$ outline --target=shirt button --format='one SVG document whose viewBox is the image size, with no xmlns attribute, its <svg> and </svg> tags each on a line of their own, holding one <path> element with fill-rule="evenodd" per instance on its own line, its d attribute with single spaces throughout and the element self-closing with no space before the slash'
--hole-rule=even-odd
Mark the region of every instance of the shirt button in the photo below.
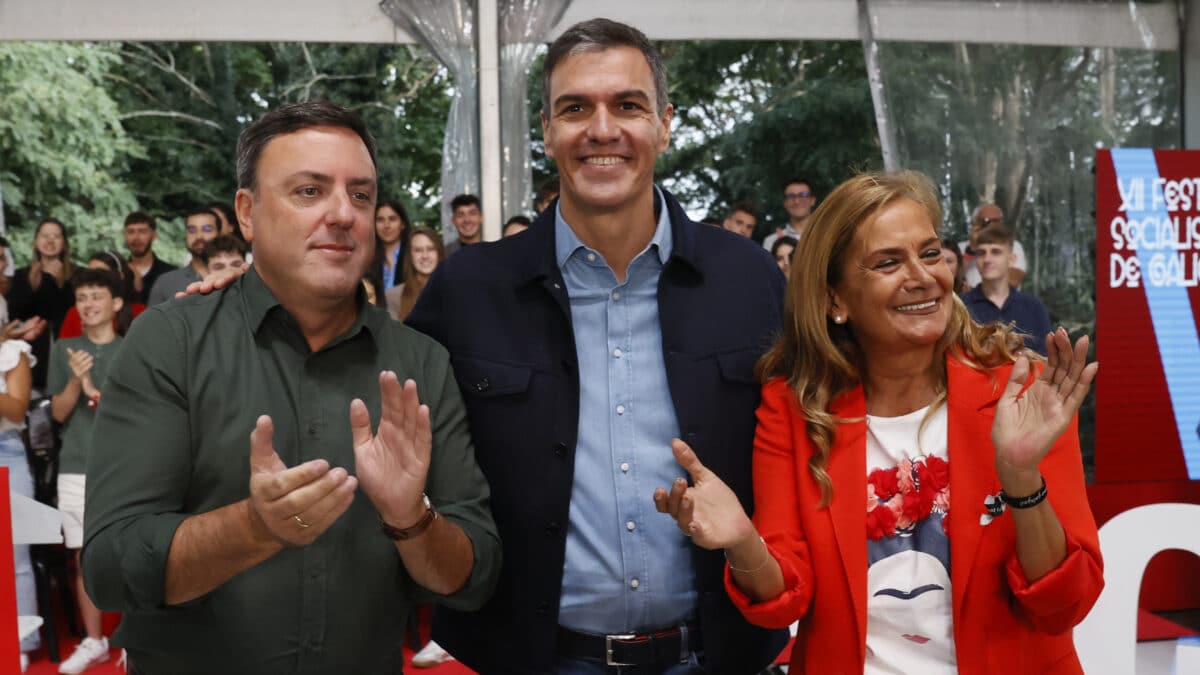
<svg viewBox="0 0 1200 675">
<path fill-rule="evenodd" d="M 622 405 L 617 405 L 616 407 L 616 411 L 618 415 L 623 415 L 625 411 L 625 407 Z"/>
<path fill-rule="evenodd" d="M 586 257 L 589 262 L 594 262 L 596 259 L 596 255 L 593 253 L 589 252 Z"/>
<path fill-rule="evenodd" d="M 611 296 L 613 301 L 619 301 L 620 297 L 620 292 L 614 291 Z"/>
<path fill-rule="evenodd" d="M 633 578 L 630 582 L 630 587 L 634 589 L 636 589 L 640 586 L 640 582 L 637 578 Z"/>
<path fill-rule="evenodd" d="M 623 353 L 621 349 L 617 348 L 613 350 L 613 356 L 620 359 Z"/>
<path fill-rule="evenodd" d="M 627 521 L 626 525 L 626 529 L 631 532 L 635 530 L 636 526 L 635 522 L 631 520 L 632 521 Z"/>
<path fill-rule="evenodd" d="M 554 454 L 558 457 L 564 457 L 566 453 L 567 449 L 567 445 L 563 442 L 559 442 L 554 449 Z"/>
<path fill-rule="evenodd" d="M 625 462 L 620 464 L 620 469 L 623 473 L 627 473 L 630 469 L 630 467 L 629 463 Z"/>
<path fill-rule="evenodd" d="M 317 429 L 315 424 L 310 423 L 307 428 L 307 433 L 311 436 L 317 434 Z"/>
<path fill-rule="evenodd" d="M 475 388 L 478 392 L 482 393 L 487 391 L 490 387 L 490 383 L 489 378 L 485 377 L 483 379 L 476 383 Z"/>
</svg>

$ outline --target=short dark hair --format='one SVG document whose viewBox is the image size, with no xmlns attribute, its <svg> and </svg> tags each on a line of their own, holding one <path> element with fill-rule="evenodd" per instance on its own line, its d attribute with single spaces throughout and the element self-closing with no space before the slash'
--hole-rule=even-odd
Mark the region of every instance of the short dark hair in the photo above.
<svg viewBox="0 0 1200 675">
<path fill-rule="evenodd" d="M 779 248 L 784 245 L 791 245 L 793 248 L 793 257 L 795 254 L 795 249 L 798 245 L 798 240 L 793 237 L 784 235 L 776 238 L 772 245 L 771 252 L 773 258 L 777 253 Z"/>
<path fill-rule="evenodd" d="M 323 126 L 349 129 L 359 136 L 369 153 L 373 166 L 377 166 L 375 141 L 368 131 L 365 123 L 358 114 L 342 106 L 326 100 L 315 99 L 307 101 L 286 105 L 268 112 L 245 128 L 239 136 L 237 147 L 237 179 L 239 189 L 255 190 L 257 183 L 256 164 L 266 145 L 277 136 L 292 133 L 312 127 Z"/>
<path fill-rule="evenodd" d="M 116 274 L 107 270 L 102 270 L 85 267 L 81 267 L 71 278 L 72 289 L 76 290 L 87 287 L 100 287 L 108 289 L 114 298 L 122 298 L 120 279 Z"/>
<path fill-rule="evenodd" d="M 220 253 L 233 253 L 244 259 L 247 251 L 247 247 L 245 242 L 231 235 L 220 235 L 205 243 L 203 251 L 203 256 L 206 260 L 213 255 Z"/>
<path fill-rule="evenodd" d="M 787 187 L 793 184 L 804 184 L 808 186 L 810 191 L 815 192 L 814 185 L 807 177 L 801 176 L 792 176 L 785 181 L 781 187 L 786 192 Z"/>
<path fill-rule="evenodd" d="M 529 228 L 532 224 L 532 220 L 526 216 L 522 215 L 514 215 L 505 222 L 503 226 L 502 231 L 512 224 L 518 224 Z"/>
<path fill-rule="evenodd" d="M 146 212 L 140 211 L 135 211 L 130 213 L 125 217 L 123 227 L 127 227 L 134 224 L 146 224 L 153 230 L 157 230 L 157 224 L 155 218 Z"/>
<path fill-rule="evenodd" d="M 629 25 L 602 18 L 595 18 L 572 25 L 551 44 L 544 60 L 542 83 L 542 106 L 544 115 L 550 116 L 550 84 L 552 73 L 562 60 L 569 56 L 587 52 L 601 51 L 617 47 L 630 47 L 640 50 L 649 65 L 654 80 L 656 113 L 661 116 L 666 109 L 668 101 L 667 90 L 667 71 L 660 54 L 643 32 Z"/>
<path fill-rule="evenodd" d="M 974 245 L 996 244 L 1008 246 L 1011 250 L 1013 244 L 1014 238 L 1013 232 L 1001 223 L 994 223 L 982 229 L 976 236 Z"/>
<path fill-rule="evenodd" d="M 208 216 L 214 219 L 215 224 L 219 227 L 220 225 L 220 219 L 217 213 L 206 207 L 195 206 L 183 212 L 182 218 L 185 222 L 189 218 L 196 215 L 201 215 Z"/>
<path fill-rule="evenodd" d="M 461 194 L 456 196 L 452 199 L 450 204 L 452 212 L 461 207 L 473 205 L 481 209 L 481 203 L 478 196 L 471 194 Z"/>
<path fill-rule="evenodd" d="M 733 203 L 727 213 L 726 218 L 730 217 L 736 212 L 743 212 L 758 220 L 758 217 L 753 205 L 745 201 Z"/>
</svg>

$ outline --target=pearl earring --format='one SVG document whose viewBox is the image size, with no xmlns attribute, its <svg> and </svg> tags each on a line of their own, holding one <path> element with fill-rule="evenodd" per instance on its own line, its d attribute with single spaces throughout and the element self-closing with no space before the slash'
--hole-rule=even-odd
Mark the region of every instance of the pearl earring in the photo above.
<svg viewBox="0 0 1200 675">
<path fill-rule="evenodd" d="M 835 323 L 839 324 L 843 323 L 844 318 L 840 315 L 835 315 L 834 320 Z"/>
</svg>

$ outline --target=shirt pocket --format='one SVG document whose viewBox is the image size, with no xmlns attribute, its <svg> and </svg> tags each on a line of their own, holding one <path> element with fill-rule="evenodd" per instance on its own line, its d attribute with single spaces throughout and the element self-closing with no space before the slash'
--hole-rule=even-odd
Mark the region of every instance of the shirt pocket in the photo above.
<svg viewBox="0 0 1200 675">
<path fill-rule="evenodd" d="M 731 382 L 753 385 L 758 385 L 758 380 L 754 372 L 756 363 L 763 353 L 763 349 L 756 347 L 746 347 L 722 352 L 715 355 L 722 378 Z"/>
<path fill-rule="evenodd" d="M 464 396 L 484 398 L 491 398 L 523 393 L 528 390 L 532 372 L 531 366 L 498 361 L 482 357 L 458 355 L 453 360 L 453 368 L 456 380 Z"/>
</svg>

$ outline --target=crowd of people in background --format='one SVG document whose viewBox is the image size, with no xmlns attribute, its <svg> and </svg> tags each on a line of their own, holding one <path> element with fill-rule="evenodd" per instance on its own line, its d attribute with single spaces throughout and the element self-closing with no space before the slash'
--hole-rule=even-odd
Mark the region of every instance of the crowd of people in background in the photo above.
<svg viewBox="0 0 1200 675">
<path fill-rule="evenodd" d="M 606 465 L 616 441 L 600 435 L 575 438 L 579 429 L 606 430 L 609 410 L 626 420 L 626 401 L 590 399 L 587 386 L 582 390 L 586 411 L 576 405 L 565 432 L 552 440 L 545 413 L 564 401 L 581 402 L 581 371 L 597 382 L 612 380 L 614 390 L 635 384 L 621 380 L 638 364 L 637 393 L 646 393 L 655 411 L 679 411 L 679 419 L 654 419 L 629 437 L 651 431 L 677 434 L 672 457 L 656 459 L 647 481 L 667 477 L 667 488 L 654 492 L 654 506 L 672 518 L 624 521 L 617 534 L 657 529 L 646 559 L 670 561 L 666 584 L 673 598 L 698 607 L 697 593 L 728 593 L 704 621 L 720 615 L 729 635 L 707 629 L 708 658 L 757 665 L 781 647 L 781 633 L 749 626 L 779 628 L 807 612 L 824 610 L 823 621 L 810 620 L 797 645 L 838 644 L 836 657 L 794 651 L 793 663 L 859 665 L 857 645 L 840 645 L 854 634 L 845 617 L 830 621 L 830 608 L 844 608 L 852 598 L 828 595 L 831 585 L 811 590 L 814 574 L 837 574 L 842 562 L 810 550 L 801 533 L 838 551 L 831 526 L 817 516 L 835 498 L 831 473 L 847 471 L 837 495 L 865 476 L 876 490 L 874 474 L 866 474 L 863 458 L 903 467 L 905 458 L 893 450 L 913 440 L 924 440 L 927 416 L 942 433 L 919 468 L 948 490 L 946 429 L 959 433 L 958 420 L 946 422 L 947 383 L 965 383 L 952 400 L 995 370 L 1014 393 L 1030 370 L 1028 351 L 1050 353 L 1049 375 L 1034 384 L 1033 406 L 1042 395 L 1046 377 L 1065 376 L 1082 388 L 1060 394 L 1068 402 L 1045 430 L 1038 430 L 1036 456 L 1017 454 L 1020 443 L 997 443 L 996 451 L 1013 462 L 999 481 L 1015 494 L 1031 495 L 1006 501 L 1014 509 L 1034 509 L 1046 496 L 1046 480 L 1069 496 L 1061 521 L 1045 508 L 1017 517 L 1013 539 L 1038 545 L 1013 552 L 1013 543 L 991 549 L 986 566 L 1009 561 L 1007 586 L 994 574 L 982 591 L 992 602 L 973 610 L 1006 616 L 1014 631 L 1023 631 L 1061 651 L 1062 642 L 1043 633 L 1061 633 L 1087 603 L 1095 582 L 1094 523 L 1089 531 L 1080 475 L 1055 463 L 1037 491 L 1038 462 L 1047 456 L 1061 465 L 1078 455 L 1078 441 L 1065 431 L 1092 376 L 1085 373 L 1078 346 L 1052 331 L 1048 311 L 1024 291 L 1025 251 L 995 203 L 975 209 L 967 241 L 940 241 L 941 211 L 927 182 L 915 173 L 850 179 L 823 206 L 812 180 L 789 178 L 781 189 L 787 220 L 753 247 L 737 239 L 754 237 L 761 212 L 753 203 L 734 203 L 724 219 L 708 222 L 732 235 L 694 226 L 674 198 L 653 185 L 651 170 L 630 189 L 630 213 L 647 222 L 620 221 L 622 237 L 601 238 L 588 222 L 607 222 L 601 200 L 579 186 L 587 183 L 587 169 L 570 165 L 572 121 L 553 113 L 546 120 L 548 149 L 560 152 L 560 171 L 573 172 L 578 185 L 560 184 L 555 178 L 538 187 L 534 219 L 516 214 L 504 222 L 503 238 L 556 242 L 539 248 L 538 256 L 555 255 L 558 303 L 516 293 L 506 314 L 512 322 L 547 316 L 522 340 L 500 340 L 478 326 L 480 316 L 495 309 L 466 281 L 480 268 L 480 255 L 493 251 L 515 266 L 534 260 L 519 241 L 487 252 L 480 197 L 459 194 L 449 201 L 453 232 L 448 244 L 440 232 L 411 222 L 403 202 L 373 198 L 373 254 L 354 296 L 377 306 L 446 345 L 452 359 L 478 359 L 481 352 L 507 350 L 478 372 L 458 370 L 458 381 L 479 398 L 466 398 L 468 413 L 485 422 L 473 427 L 475 447 L 496 499 L 492 505 L 508 556 L 566 537 L 568 554 L 556 548 L 553 607 L 522 600 L 520 609 L 532 623 L 535 617 L 560 609 L 560 623 L 545 628 L 566 651 L 529 658 L 584 660 L 617 612 L 591 590 L 599 574 L 582 563 L 581 549 L 601 551 L 595 557 L 611 554 L 607 533 L 587 532 L 580 508 L 595 502 L 596 512 L 626 508 L 612 494 L 590 494 L 578 478 L 587 471 L 616 480 L 631 470 L 629 462 Z M 127 252 L 96 250 L 77 268 L 68 238 L 67 226 L 48 218 L 37 225 L 29 266 L 15 270 L 5 289 L 0 343 L 0 462 L 12 467 L 14 489 L 32 495 L 32 477 L 18 470 L 25 460 L 20 431 L 31 400 L 48 397 L 54 419 L 61 425 L 57 505 L 63 514 L 66 546 L 76 558 L 76 584 L 73 585 L 86 637 L 60 666 L 60 673 L 79 673 L 110 658 L 101 618 L 79 575 L 92 427 L 110 365 L 138 316 L 148 308 L 169 303 L 191 285 L 226 270 L 269 268 L 266 248 L 258 250 L 264 259 L 255 265 L 237 214 L 229 204 L 211 204 L 182 212 L 188 256 L 178 267 L 156 256 L 158 227 L 154 215 L 129 213 L 123 225 Z M 581 103 L 611 95 L 580 64 L 601 70 L 624 58 L 622 73 L 643 72 L 637 84 L 661 97 L 618 92 L 649 124 L 631 133 L 644 148 L 656 148 L 647 165 L 666 147 L 651 137 L 671 125 L 663 82 L 651 78 L 656 55 L 636 30 L 598 23 L 587 28 L 611 41 L 572 52 L 570 45 L 553 57 L 563 61 L 558 77 L 573 78 Z M 537 434 L 547 461 L 576 453 L 575 494 L 563 493 L 550 506 L 563 512 L 535 529 L 546 534 L 523 550 L 512 495 L 529 490 L 521 480 L 505 482 L 497 451 L 513 446 L 524 434 Z M 775 478 L 754 477 L 758 496 L 777 500 L 749 516 L 751 472 L 742 450 L 748 450 L 759 392 L 752 369 L 763 345 L 744 345 L 733 351 L 725 343 L 695 346 L 698 356 L 676 359 L 676 346 L 665 357 L 661 345 L 683 345 L 683 334 L 726 336 L 741 345 L 746 321 L 763 341 L 783 330 L 756 376 L 773 378 L 765 390 L 758 434 L 773 448 Z M 456 653 L 468 653 L 476 663 L 503 664 L 472 640 L 499 640 L 509 617 L 499 617 L 496 603 L 515 597 L 522 574 L 533 573 L 547 558 L 508 562 L 495 600 L 479 614 L 449 612 L 444 634 L 458 641 Z M 917 521 L 895 522 L 861 543 L 870 551 L 872 585 L 896 552 L 878 541 L 908 527 L 930 532 L 920 552 L 940 551 L 937 581 L 949 581 L 947 504 L 932 496 Z M 554 354 L 576 380 L 554 380 L 539 392 L 541 405 L 509 406 L 492 395 L 494 388 L 527 386 L 530 378 L 548 377 L 535 369 L 514 373 L 529 350 Z M 950 625 L 953 597 L 945 592 L 919 626 L 942 640 L 933 654 L 911 663 L 967 663 L 969 645 L 984 645 L 984 634 L 962 640 L 956 657 Z M 848 468 L 829 464 L 834 433 L 827 407 L 876 425 L 862 458 Z M 916 279 L 930 288 L 947 286 L 953 303 L 942 303 L 940 294 L 902 306 L 901 313 L 925 312 L 942 320 L 937 326 L 886 322 L 887 303 L 901 281 Z M 671 615 L 670 608 L 651 608 L 670 618 L 659 636 L 698 665 L 701 623 L 693 608 Z M 863 639 L 907 664 L 912 646 L 880 631 L 890 606 L 873 598 L 861 610 L 874 621 Z M 1073 593 L 1070 615 L 1053 620 L 1044 617 L 1046 586 L 1066 587 L 1065 574 L 1081 573 L 1090 583 L 1085 592 Z M 863 383 L 909 364 L 899 348 L 920 353 L 919 392 Z M 18 606 L 21 614 L 35 614 L 28 550 L 17 552 Z M 630 330 L 606 336 L 606 304 L 630 308 Z M 954 357 L 955 352 L 977 361 L 983 375 L 929 365 Z M 413 663 L 430 666 L 451 657 L 437 643 L 426 644 Z M 708 391 L 667 386 L 681 371 L 701 382 L 725 383 Z M 723 656 L 717 644 L 747 639 L 756 646 L 751 656 Z M 762 312 L 744 312 L 743 300 L 752 288 L 768 289 Z M 276 460 L 269 433 L 259 421 L 254 452 Z M 614 592 L 636 597 L 643 579 L 611 578 Z M 1033 617 L 1022 624 L 1001 607 L 1007 592 Z M 807 416 L 817 421 L 806 428 L 793 422 L 797 388 Z M 710 267 L 722 249 L 745 270 L 721 270 Z M 400 384 L 380 377 L 380 396 L 400 396 Z M 305 530 L 312 525 L 298 514 L 284 514 L 283 525 Z M 810 494 L 794 494 L 792 485 L 809 478 L 821 489 Z M 691 258 L 693 278 L 680 276 L 670 265 Z M 1032 434 L 1012 418 L 1000 425 L 1014 434 Z M 643 252 L 623 249 L 625 238 L 643 238 Z M 904 573 L 886 580 L 888 589 L 907 585 Z M 713 425 L 713 419 L 739 411 L 739 420 Z M 692 476 L 671 481 L 667 475 L 682 466 Z M 272 258 L 274 274 L 296 274 Z M 349 134 L 341 143 L 358 152 L 358 139 Z M 991 446 L 979 450 L 979 462 L 991 461 Z M 557 61 L 547 58 L 546 90 Z M 884 433 L 885 420 L 908 416 Z M 1018 405 L 1014 395 L 1001 406 L 1006 412 Z M 529 325 L 505 324 L 514 336 Z M 878 503 L 894 496 L 868 492 Z M 26 652 L 36 647 L 36 637 L 21 645 Z M 308 436 L 318 436 L 318 424 L 308 425 Z M 692 544 L 709 551 L 692 556 Z M 906 468 L 913 480 L 918 470 L 911 463 Z M 342 490 L 350 478 L 336 474 Z M 860 528 L 861 514 L 846 527 Z M 238 288 L 250 295 L 253 281 Z M 570 322 L 561 312 L 570 303 Z"/>
</svg>

